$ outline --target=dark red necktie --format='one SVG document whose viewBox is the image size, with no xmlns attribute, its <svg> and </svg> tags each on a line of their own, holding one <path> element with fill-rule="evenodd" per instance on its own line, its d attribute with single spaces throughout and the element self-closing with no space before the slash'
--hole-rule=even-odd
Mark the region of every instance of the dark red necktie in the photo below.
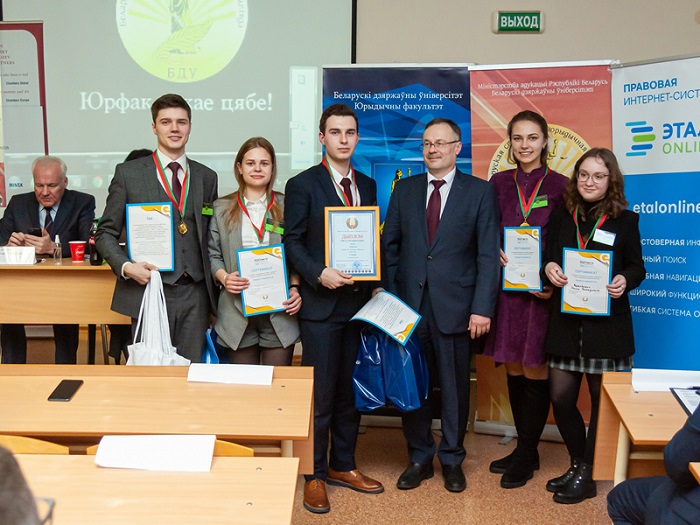
<svg viewBox="0 0 700 525">
<path fill-rule="evenodd" d="M 45 217 L 44 228 L 51 237 L 54 222 L 51 216 L 51 212 L 54 208 L 46 208 L 45 206 L 46 215 Z"/>
<path fill-rule="evenodd" d="M 426 212 L 428 232 L 429 244 L 432 244 L 436 232 L 440 221 L 441 199 L 440 190 L 441 186 L 445 184 L 445 180 L 434 180 L 430 182 L 434 187 L 434 188 L 429 198 Z"/>
<path fill-rule="evenodd" d="M 340 182 L 341 186 L 343 187 L 343 191 L 347 199 L 349 206 L 353 206 L 353 197 L 351 187 L 351 181 L 349 177 L 343 177 Z"/>
<path fill-rule="evenodd" d="M 178 162 L 172 162 L 168 164 L 168 166 L 172 173 L 172 180 L 171 187 L 176 200 L 179 203 L 181 195 L 182 187 L 178 177 L 178 173 L 181 167 Z"/>
</svg>

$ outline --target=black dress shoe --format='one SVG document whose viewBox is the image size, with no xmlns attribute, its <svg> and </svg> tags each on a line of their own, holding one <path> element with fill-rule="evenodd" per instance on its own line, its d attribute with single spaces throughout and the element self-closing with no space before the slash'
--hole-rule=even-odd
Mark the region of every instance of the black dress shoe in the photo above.
<svg viewBox="0 0 700 525">
<path fill-rule="evenodd" d="M 434 471 L 432 463 L 425 464 L 417 463 L 410 463 L 408 466 L 400 476 L 397 485 L 397 489 L 406 490 L 417 488 L 423 480 L 432 478 L 434 475 Z"/>
<path fill-rule="evenodd" d="M 463 492 L 466 488 L 466 479 L 462 469 L 461 465 L 442 465 L 442 470 L 444 481 L 444 485 L 447 490 L 453 492 Z"/>
</svg>

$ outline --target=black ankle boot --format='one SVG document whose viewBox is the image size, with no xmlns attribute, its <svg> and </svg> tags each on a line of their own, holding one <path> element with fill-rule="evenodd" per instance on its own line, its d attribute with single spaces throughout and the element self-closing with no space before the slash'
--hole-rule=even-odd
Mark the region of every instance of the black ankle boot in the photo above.
<svg viewBox="0 0 700 525">
<path fill-rule="evenodd" d="M 534 470 L 539 469 L 539 456 L 537 450 L 532 451 L 519 447 L 513 452 L 513 459 L 510 466 L 506 470 L 501 479 L 500 484 L 502 488 L 508 489 L 521 487 L 525 485 L 527 481 L 533 477 Z"/>
<path fill-rule="evenodd" d="M 509 399 L 515 427 L 517 433 L 522 417 L 522 412 L 525 393 L 525 377 L 521 375 L 517 376 L 511 375 L 507 375 L 507 382 Z M 500 474 L 504 474 L 513 461 L 515 450 L 505 457 L 492 461 L 489 468 L 490 472 Z"/>
<path fill-rule="evenodd" d="M 575 475 L 582 460 L 579 458 L 575 458 L 571 460 L 571 466 L 563 475 L 549 480 L 546 485 L 546 489 L 550 492 L 555 493 L 561 491 L 569 482 Z"/>
<path fill-rule="evenodd" d="M 564 488 L 560 491 L 555 493 L 553 498 L 555 502 L 565 504 L 573 504 L 581 502 L 588 498 L 592 498 L 596 496 L 596 482 L 592 480 L 592 466 L 588 464 L 581 462 L 578 467 L 574 476 Z"/>
<path fill-rule="evenodd" d="M 503 458 L 495 460 L 491 462 L 489 468 L 490 472 L 502 474 L 505 473 L 509 466 L 512 464 L 515 452 L 515 450 Z"/>
</svg>

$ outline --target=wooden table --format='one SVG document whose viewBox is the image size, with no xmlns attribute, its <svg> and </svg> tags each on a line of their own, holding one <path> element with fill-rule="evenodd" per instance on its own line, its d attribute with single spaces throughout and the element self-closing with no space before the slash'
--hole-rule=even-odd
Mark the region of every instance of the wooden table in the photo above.
<svg viewBox="0 0 700 525">
<path fill-rule="evenodd" d="M 627 478 L 664 473 L 662 449 L 683 425 L 687 419 L 686 413 L 670 392 L 635 392 L 631 384 L 631 372 L 603 374 L 594 462 L 593 477 L 598 480 L 613 480 L 617 484 Z"/>
<path fill-rule="evenodd" d="M 257 454 L 264 453 L 299 457 L 301 473 L 313 473 L 313 369 L 309 367 L 275 367 L 272 386 L 253 386 L 187 382 L 187 367 L 146 367 L 67 365 L 0 365 L 0 434 L 21 435 L 74 445 L 96 444 L 103 435 L 156 434 L 214 434 L 221 439 L 252 446 Z M 70 402 L 48 402 L 47 397 L 63 378 L 81 379 L 85 382 Z"/>
<path fill-rule="evenodd" d="M 64 258 L 61 265 L 54 265 L 53 259 L 49 258 L 37 264 L 30 266 L 0 266 L 0 290 L 2 290 L 2 303 L 0 303 L 0 323 L 35 324 L 59 324 L 102 325 L 103 353 L 107 354 L 105 325 L 109 323 L 118 324 L 132 324 L 130 318 L 114 312 L 110 309 L 116 278 L 109 265 L 91 266 L 87 260 L 81 264 L 72 262 L 70 258 Z M 94 329 L 90 329 L 88 363 L 94 363 L 95 341 Z M 39 298 L 49 299 L 50 304 L 42 303 Z"/>
<path fill-rule="evenodd" d="M 210 473 L 153 472 L 149 471 L 101 468 L 94 465 L 94 456 L 18 455 L 16 457 L 34 495 L 54 499 L 53 525 L 109 524 L 130 525 L 164 523 L 171 525 L 214 524 L 228 523 L 245 524 L 290 524 L 292 516 L 298 465 L 298 458 L 256 458 L 214 457 Z"/>
<path fill-rule="evenodd" d="M 700 462 L 691 462 L 690 465 L 690 469 L 693 474 L 698 482 L 699 484 L 700 482 Z"/>
<path fill-rule="evenodd" d="M 52 258 L 32 266 L 0 266 L 0 290 L 2 290 L 2 305 L 0 309 L 0 323 L 43 324 L 131 324 L 130 318 L 114 312 L 110 308 L 116 277 L 108 265 L 91 266 L 87 260 L 82 263 L 72 263 L 70 258 L 65 258 L 60 265 L 54 265 Z"/>
</svg>

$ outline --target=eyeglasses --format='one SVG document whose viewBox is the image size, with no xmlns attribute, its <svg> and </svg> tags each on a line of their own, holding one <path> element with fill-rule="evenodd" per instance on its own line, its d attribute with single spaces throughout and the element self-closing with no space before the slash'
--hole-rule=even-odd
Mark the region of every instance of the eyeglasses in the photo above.
<svg viewBox="0 0 700 525">
<path fill-rule="evenodd" d="M 442 141 L 431 142 L 429 141 L 425 141 L 421 143 L 421 150 L 428 150 L 434 147 L 439 150 L 442 150 L 446 148 L 446 146 L 460 142 L 460 140 L 455 140 L 450 142 Z"/>
<path fill-rule="evenodd" d="M 594 183 L 594 184 L 598 184 L 602 183 L 605 178 L 610 176 L 608 174 L 594 173 L 592 175 L 586 172 L 579 171 L 576 178 L 580 182 L 587 182 L 591 177 Z"/>
</svg>

